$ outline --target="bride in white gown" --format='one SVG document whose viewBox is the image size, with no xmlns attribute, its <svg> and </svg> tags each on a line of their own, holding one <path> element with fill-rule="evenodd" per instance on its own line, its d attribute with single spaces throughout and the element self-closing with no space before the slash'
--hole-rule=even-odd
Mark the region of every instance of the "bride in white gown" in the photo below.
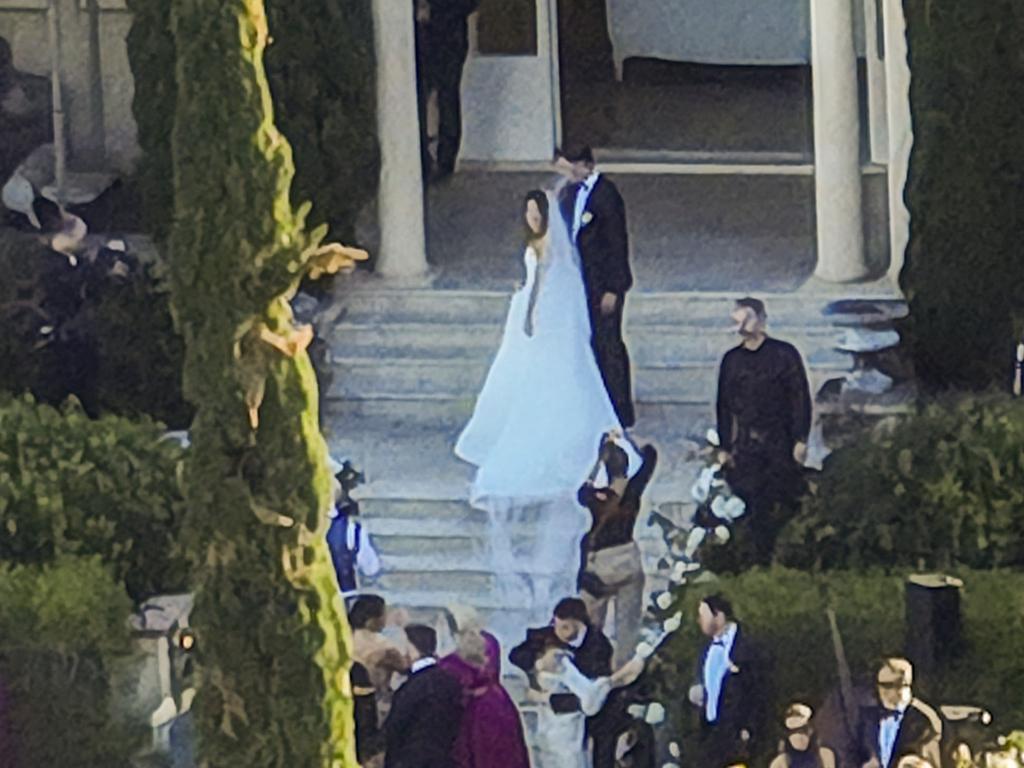
<svg viewBox="0 0 1024 768">
<path fill-rule="evenodd" d="M 554 193 L 535 190 L 526 195 L 523 211 L 528 241 L 524 256 L 526 281 L 512 297 L 501 344 L 478 397 L 473 415 L 454 447 L 458 457 L 478 467 L 470 495 L 471 505 L 489 511 L 497 539 L 505 538 L 511 518 L 528 508 L 547 520 L 536 520 L 537 546 L 512 554 L 509 540 L 492 542 L 494 558 L 507 560 L 508 568 L 521 572 L 528 567 L 523 558 L 531 558 L 538 567 L 557 564 L 573 589 L 579 539 L 589 522 L 585 512 L 575 504 L 575 494 L 591 470 L 604 433 L 622 429 L 606 390 L 591 347 L 591 330 L 578 254 L 571 242 Z M 622 440 L 634 470 L 640 459 L 632 445 Z M 564 594 L 543 596 L 555 599 L 565 595 L 566 583 L 548 588 Z"/>
</svg>

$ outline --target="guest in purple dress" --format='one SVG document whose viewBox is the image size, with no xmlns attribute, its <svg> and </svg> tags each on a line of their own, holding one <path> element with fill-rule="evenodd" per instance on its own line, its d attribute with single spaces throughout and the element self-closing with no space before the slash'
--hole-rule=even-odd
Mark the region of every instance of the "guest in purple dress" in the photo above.
<svg viewBox="0 0 1024 768">
<path fill-rule="evenodd" d="M 439 665 L 460 682 L 464 692 L 464 711 L 461 729 L 454 748 L 453 763 L 456 768 L 531 768 L 522 721 L 516 705 L 501 684 L 500 674 L 501 652 L 499 643 L 492 635 L 480 629 L 480 624 L 471 612 L 458 610 L 460 620 L 449 614 L 449 625 L 456 642 L 457 651 L 440 660 Z"/>
</svg>

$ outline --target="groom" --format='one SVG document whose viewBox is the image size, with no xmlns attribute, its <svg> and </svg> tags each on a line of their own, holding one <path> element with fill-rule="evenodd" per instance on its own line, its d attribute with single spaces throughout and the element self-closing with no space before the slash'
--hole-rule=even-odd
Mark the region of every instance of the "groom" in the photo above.
<svg viewBox="0 0 1024 768">
<path fill-rule="evenodd" d="M 622 336 L 622 322 L 625 296 L 633 281 L 629 264 L 625 204 L 616 186 L 598 171 L 590 147 L 582 146 L 556 153 L 555 164 L 558 171 L 570 179 L 560 197 L 560 209 L 569 229 L 570 235 L 579 250 L 591 324 L 593 349 L 604 383 L 621 425 L 625 429 L 636 424 L 631 388 L 630 361 Z"/>
</svg>

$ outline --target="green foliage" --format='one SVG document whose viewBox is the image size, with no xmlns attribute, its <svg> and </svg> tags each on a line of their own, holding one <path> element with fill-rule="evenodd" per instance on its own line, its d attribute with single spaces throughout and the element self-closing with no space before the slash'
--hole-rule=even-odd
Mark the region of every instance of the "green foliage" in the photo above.
<svg viewBox="0 0 1024 768">
<path fill-rule="evenodd" d="M 32 236 L 8 229 L 0 232 L 0 315 L 8 331 L 0 339 L 0 358 L 6 362 L 0 370 L 0 390 L 16 393 L 30 392 L 41 401 L 56 405 L 74 394 L 90 414 L 148 415 L 177 428 L 186 428 L 191 419 L 191 408 L 185 403 L 181 389 L 183 343 L 173 328 L 167 287 L 158 262 L 139 264 L 127 278 L 95 278 L 95 269 L 83 263 L 63 279 L 54 279 L 53 263 L 60 258 Z M 46 325 L 54 329 L 47 335 L 40 332 Z"/>
<path fill-rule="evenodd" d="M 262 0 L 173 0 L 171 16 L 175 38 L 178 86 L 173 138 L 175 216 L 169 244 L 174 314 L 186 344 L 184 394 L 197 407 L 183 479 L 189 509 L 183 538 L 193 563 L 197 587 L 191 622 L 199 634 L 198 694 L 194 705 L 201 763 L 206 766 L 355 766 L 354 744 L 347 670 L 349 634 L 325 539 L 331 485 L 325 445 L 318 428 L 316 380 L 288 303 L 308 269 L 325 254 L 320 245 L 326 226 L 308 234 L 304 224 L 310 207 L 294 210 L 288 197 L 293 171 L 290 145 L 274 126 L 270 95 L 262 63 L 268 30 Z"/>
<path fill-rule="evenodd" d="M 834 453 L 827 461 L 816 490 L 805 499 L 800 515 L 783 531 L 776 555 L 784 564 L 798 567 L 853 568 L 873 565 L 943 567 L 958 565 L 980 568 L 1024 565 L 1024 402 L 1003 397 L 989 397 L 931 404 L 889 430 L 875 432 Z"/>
<path fill-rule="evenodd" d="M 147 229 L 161 243 L 169 234 L 172 222 L 173 200 L 171 133 L 175 111 L 176 93 L 174 40 L 170 24 L 171 0 L 126 0 L 127 9 L 132 15 L 132 23 L 127 39 L 128 56 L 133 75 L 134 95 L 132 105 L 141 153 L 137 167 L 137 174 L 142 197 L 143 217 Z"/>
<path fill-rule="evenodd" d="M 906 196 L 911 215 L 911 239 L 901 285 L 910 302 L 910 315 L 905 330 L 920 381 L 933 387 L 985 388 L 996 382 L 1009 384 L 1020 316 L 1019 287 L 1024 281 L 1024 261 L 1020 257 L 1020 213 L 1024 208 L 1024 134 L 1019 129 L 1024 117 L 1024 8 L 1017 0 L 966 2 L 959 0 L 904 0 L 908 30 L 914 141 Z"/>
<path fill-rule="evenodd" d="M 771 750 L 786 705 L 800 699 L 817 708 L 840 683 L 825 609 L 831 604 L 835 611 L 849 665 L 854 678 L 870 675 L 879 656 L 902 652 L 906 635 L 903 583 L 906 573 L 836 571 L 820 574 L 774 568 L 753 570 L 741 575 L 678 589 L 674 610 L 682 610 L 687 618 L 695 616 L 701 598 L 716 591 L 730 598 L 743 629 L 761 648 L 770 664 L 763 696 L 769 736 L 761 747 Z M 965 581 L 962 604 L 967 651 L 947 670 L 935 676 L 916 675 L 915 692 L 932 705 L 961 704 L 984 706 L 994 713 L 996 730 L 1017 727 L 1024 719 L 1024 573 L 965 571 L 953 572 Z M 683 744 L 697 731 L 697 710 L 685 702 L 685 692 L 695 680 L 699 653 L 706 641 L 693 621 L 686 621 L 659 656 L 662 665 L 656 673 L 662 702 L 671 707 Z"/>
<path fill-rule="evenodd" d="M 145 724 L 115 713 L 109 671 L 129 658 L 132 651 L 128 622 L 133 603 L 99 558 L 61 558 L 45 567 L 21 566 L 0 571 L 0 670 L 10 703 L 10 717 L 19 766 L 64 766 L 68 768 L 128 768 L 130 759 L 143 745 L 147 732 Z"/>
<path fill-rule="evenodd" d="M 371 0 L 266 0 L 267 12 L 272 42 L 266 51 L 266 67 L 279 127 L 293 147 L 296 170 L 292 194 L 298 199 L 314 201 L 313 216 L 315 224 L 329 223 L 331 238 L 354 243 L 356 215 L 376 194 L 379 170 L 379 149 L 377 143 L 375 73 Z"/>
<path fill-rule="evenodd" d="M 152 421 L 133 422 L 116 416 L 91 420 L 73 400 L 58 410 L 23 397 L 0 404 L 0 562 L 26 564 L 44 564 L 66 555 L 99 556 L 137 601 L 154 594 L 181 591 L 187 586 L 187 566 L 177 544 L 184 506 L 176 483 L 176 469 L 184 453 L 174 441 L 160 440 L 162 428 Z"/>
</svg>

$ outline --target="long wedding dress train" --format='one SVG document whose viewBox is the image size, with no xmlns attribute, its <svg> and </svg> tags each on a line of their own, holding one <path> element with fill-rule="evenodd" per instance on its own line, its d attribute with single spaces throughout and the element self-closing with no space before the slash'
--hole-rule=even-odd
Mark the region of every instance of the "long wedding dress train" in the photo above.
<svg viewBox="0 0 1024 768">
<path fill-rule="evenodd" d="M 524 588 L 511 574 L 545 574 L 531 580 L 532 604 L 546 620 L 555 599 L 574 593 L 580 539 L 590 519 L 576 503 L 575 495 L 596 460 L 602 435 L 621 426 L 605 388 L 590 344 L 591 328 L 577 251 L 571 243 L 554 194 L 549 193 L 549 232 L 540 246 L 525 249 L 526 283 L 512 296 L 501 343 L 477 400 L 473 415 L 454 447 L 458 457 L 478 467 L 470 492 L 470 504 L 488 512 L 491 522 L 491 563 L 499 577 L 499 589 L 517 593 Z M 531 293 L 537 280 L 541 280 L 534 310 L 532 337 L 524 332 Z M 631 445 L 624 442 L 633 471 L 641 460 Z"/>
</svg>

